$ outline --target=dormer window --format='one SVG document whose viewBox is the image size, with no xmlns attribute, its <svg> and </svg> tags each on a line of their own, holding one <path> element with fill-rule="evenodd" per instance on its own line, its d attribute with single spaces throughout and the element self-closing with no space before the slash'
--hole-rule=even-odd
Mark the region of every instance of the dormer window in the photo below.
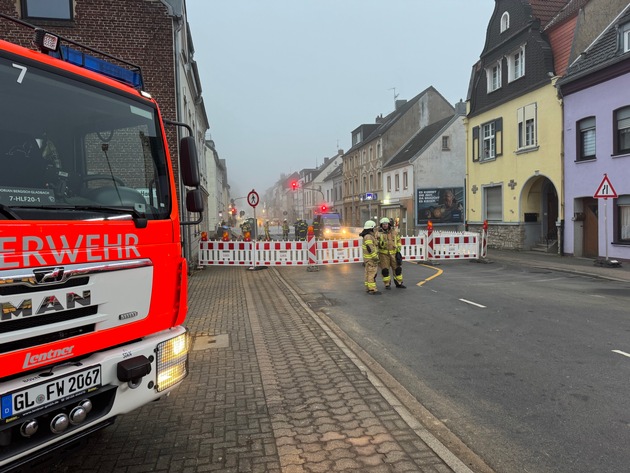
<svg viewBox="0 0 630 473">
<path fill-rule="evenodd" d="M 508 74 L 508 81 L 511 82 L 525 75 L 525 47 L 523 44 L 518 50 L 511 54 L 507 56 Z"/>
<path fill-rule="evenodd" d="M 486 69 L 487 81 L 487 89 L 488 93 L 492 92 L 500 88 L 502 83 L 501 64 L 500 60 L 495 63 Z"/>
<path fill-rule="evenodd" d="M 509 29 L 509 24 L 510 20 L 508 12 L 504 12 L 501 18 L 500 29 L 501 27 L 501 33 L 502 33 L 508 29 Z"/>
</svg>

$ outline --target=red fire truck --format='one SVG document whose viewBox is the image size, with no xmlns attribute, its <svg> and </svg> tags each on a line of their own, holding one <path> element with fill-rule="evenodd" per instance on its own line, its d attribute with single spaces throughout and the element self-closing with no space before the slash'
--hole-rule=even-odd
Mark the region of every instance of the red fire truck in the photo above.
<svg viewBox="0 0 630 473">
<path fill-rule="evenodd" d="M 0 471 L 13 469 L 48 454 L 56 448 L 113 423 L 115 417 L 164 396 L 181 383 L 188 373 L 189 336 L 183 324 L 187 307 L 187 266 L 182 254 L 180 226 L 201 221 L 181 222 L 178 214 L 177 191 L 164 126 L 186 125 L 162 119 L 157 103 L 143 89 L 142 76 L 138 67 L 1 14 L 0 21 L 11 21 L 33 29 L 33 49 L 27 49 L 0 39 L 0 303 Z M 180 142 L 179 165 L 188 212 L 204 212 L 194 139 L 185 135 Z"/>
</svg>

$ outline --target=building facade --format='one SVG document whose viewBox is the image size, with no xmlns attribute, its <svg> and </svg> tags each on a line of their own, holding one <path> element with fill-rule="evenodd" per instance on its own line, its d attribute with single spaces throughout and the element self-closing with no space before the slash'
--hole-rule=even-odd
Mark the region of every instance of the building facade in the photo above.
<svg viewBox="0 0 630 473">
<path fill-rule="evenodd" d="M 564 248 L 566 253 L 584 257 L 603 258 L 609 257 L 630 260 L 630 94 L 619 92 L 630 90 L 630 5 L 626 5 L 621 12 L 569 67 L 567 74 L 557 83 L 564 102 L 564 163 L 566 194 L 566 214 Z M 595 194 L 606 195 L 606 189 L 599 188 L 606 175 L 617 197 L 595 198 Z"/>
<path fill-rule="evenodd" d="M 467 121 L 466 125 L 467 141 L 466 219 L 473 229 L 479 229 L 485 220 L 489 223 L 489 246 L 516 249 L 530 249 L 540 241 L 545 242 L 552 248 L 557 244 L 558 226 L 563 218 L 562 151 L 562 105 L 556 94 L 553 50 L 544 28 L 568 2 L 567 0 L 529 1 L 497 0 L 487 30 L 486 42 L 478 63 L 474 66 L 469 88 Z"/>
</svg>

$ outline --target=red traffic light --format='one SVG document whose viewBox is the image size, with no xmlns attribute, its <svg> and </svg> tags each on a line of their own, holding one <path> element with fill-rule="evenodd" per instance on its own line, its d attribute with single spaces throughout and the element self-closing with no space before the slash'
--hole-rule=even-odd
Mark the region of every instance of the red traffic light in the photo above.
<svg viewBox="0 0 630 473">
<path fill-rule="evenodd" d="M 327 210 L 327 206 L 325 205 L 323 205 L 320 207 L 321 211 L 322 212 L 326 212 Z"/>
<path fill-rule="evenodd" d="M 298 182 L 297 181 L 293 181 L 292 180 L 291 185 L 292 190 L 297 190 L 298 186 Z"/>
<path fill-rule="evenodd" d="M 237 210 L 234 206 L 231 210 L 231 214 L 234 215 L 236 215 L 237 211 Z"/>
</svg>

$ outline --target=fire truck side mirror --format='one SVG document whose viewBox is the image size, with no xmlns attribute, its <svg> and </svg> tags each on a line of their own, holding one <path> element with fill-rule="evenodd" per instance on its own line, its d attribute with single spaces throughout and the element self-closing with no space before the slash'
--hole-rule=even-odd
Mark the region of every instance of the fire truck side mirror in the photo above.
<svg viewBox="0 0 630 473">
<path fill-rule="evenodd" d="M 200 184 L 200 176 L 198 162 L 198 157 L 195 142 L 193 136 L 186 136 L 181 139 L 180 144 L 180 167 L 182 179 L 185 186 L 192 187 L 198 187 Z"/>
<path fill-rule="evenodd" d="M 203 194 L 200 189 L 194 189 L 188 191 L 186 195 L 186 207 L 189 212 L 194 212 L 203 213 L 204 209 L 204 203 Z"/>
</svg>

